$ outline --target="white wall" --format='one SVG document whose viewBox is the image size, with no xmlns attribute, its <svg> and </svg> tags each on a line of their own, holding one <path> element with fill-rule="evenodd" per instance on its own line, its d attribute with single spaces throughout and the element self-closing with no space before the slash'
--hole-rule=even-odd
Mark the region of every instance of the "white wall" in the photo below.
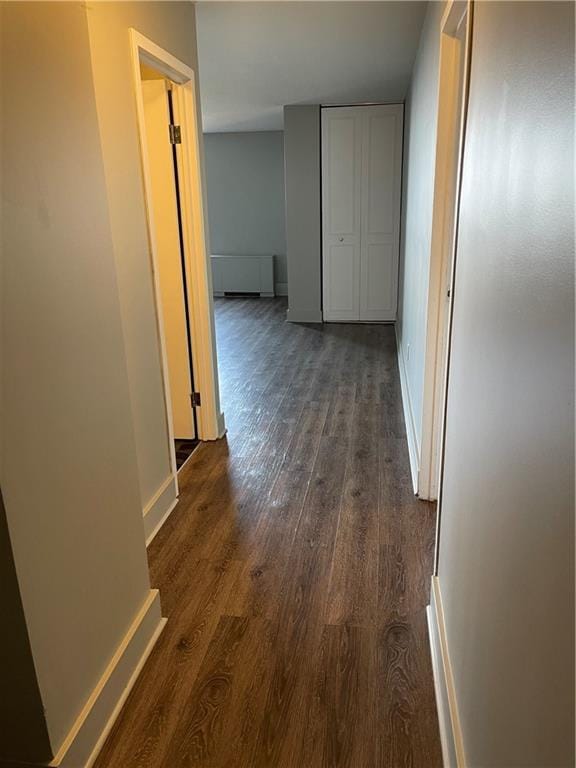
<svg viewBox="0 0 576 768">
<path fill-rule="evenodd" d="M 203 123 L 205 132 L 283 130 L 282 105 L 340 104 L 389 102 L 397 103 L 405 97 L 426 7 L 426 2 L 410 0 L 406 2 L 270 2 L 198 3 L 197 12 L 203 108 Z"/>
<path fill-rule="evenodd" d="M 445 470 L 441 513 L 439 578 L 468 766 L 481 768 L 574 766 L 574 85 L 574 5 L 566 2 L 475 3 L 470 92 L 454 301 L 453 337 L 448 398 Z"/>
<path fill-rule="evenodd" d="M 2 489 L 15 570 L 52 752 L 57 750 L 150 591 L 117 281 L 91 68 L 86 7 L 78 3 L 8 3 L 3 9 L 2 42 L 2 247 L 3 278 L 2 307 Z M 44 742 L 31 739 L 24 756 L 9 732 L 2 756 L 46 758 Z M 41 726 L 30 721 L 29 734 L 37 733 Z M 2 648 L 9 628 L 5 626 L 0 641 Z"/>
<path fill-rule="evenodd" d="M 213 133 L 204 135 L 208 200 L 208 213 L 212 253 L 227 255 L 274 255 L 275 283 L 280 293 L 287 293 L 284 173 L 284 158 L 283 135 L 281 131 Z"/>
<path fill-rule="evenodd" d="M 428 5 L 405 107 L 403 196 L 397 332 L 403 377 L 403 391 L 411 452 L 411 461 L 418 471 L 422 430 L 422 418 L 427 308 L 431 239 L 437 118 L 440 23 L 444 7 L 443 2 L 432 2 Z"/>
</svg>

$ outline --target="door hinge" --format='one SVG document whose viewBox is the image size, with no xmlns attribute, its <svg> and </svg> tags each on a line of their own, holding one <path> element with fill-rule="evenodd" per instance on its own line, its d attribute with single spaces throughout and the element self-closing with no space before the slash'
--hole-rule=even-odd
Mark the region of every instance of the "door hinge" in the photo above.
<svg viewBox="0 0 576 768">
<path fill-rule="evenodd" d="M 181 144 L 181 127 L 178 125 L 169 124 L 169 128 L 170 144 Z"/>
<path fill-rule="evenodd" d="M 194 392 L 190 394 L 190 395 L 192 406 L 193 407 L 197 407 L 201 406 L 201 396 L 199 392 Z"/>
</svg>

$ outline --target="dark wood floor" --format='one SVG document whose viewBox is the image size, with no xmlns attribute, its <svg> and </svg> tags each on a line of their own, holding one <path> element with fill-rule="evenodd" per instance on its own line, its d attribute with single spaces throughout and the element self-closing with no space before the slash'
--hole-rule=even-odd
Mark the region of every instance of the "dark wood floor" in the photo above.
<svg viewBox="0 0 576 768">
<path fill-rule="evenodd" d="M 228 427 L 227 439 L 199 447 L 180 473 L 181 501 L 148 550 L 152 584 L 160 588 L 167 624 L 96 764 L 98 768 L 123 768 L 199 766 L 206 768 L 431 768 L 442 765 L 425 616 L 433 554 L 434 507 L 415 499 L 411 489 L 393 327 L 370 325 L 287 325 L 284 300 L 219 300 L 216 305 L 221 389 Z"/>
</svg>

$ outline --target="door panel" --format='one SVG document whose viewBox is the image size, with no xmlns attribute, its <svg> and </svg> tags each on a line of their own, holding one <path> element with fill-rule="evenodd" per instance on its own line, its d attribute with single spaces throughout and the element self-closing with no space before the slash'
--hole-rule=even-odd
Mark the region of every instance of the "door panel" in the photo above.
<svg viewBox="0 0 576 768">
<path fill-rule="evenodd" d="M 365 284 L 361 309 L 362 319 L 371 320 L 393 319 L 395 313 L 396 299 L 395 266 L 394 248 L 392 244 L 376 244 L 366 245 L 362 262 L 362 273 L 365 280 Z"/>
<path fill-rule="evenodd" d="M 346 109 L 332 109 L 322 111 L 322 144 L 323 222 L 323 316 L 326 321 L 356 321 L 359 315 L 360 287 L 361 184 L 362 176 L 362 127 L 361 116 Z"/>
<path fill-rule="evenodd" d="M 363 136 L 362 217 L 361 243 L 360 308 L 359 317 L 360 321 L 391 322 L 396 319 L 400 220 L 402 130 L 403 109 L 401 105 L 384 105 L 363 108 L 364 126 Z"/>
<path fill-rule="evenodd" d="M 356 188 L 355 179 L 359 171 L 356 167 L 358 160 L 356 149 L 356 136 L 359 127 L 355 118 L 332 118 L 329 123 L 328 147 L 329 151 L 329 170 L 326 190 L 328 205 L 328 231 L 332 234 L 352 234 L 357 228 L 357 209 L 360 203 L 356 196 Z"/>
<path fill-rule="evenodd" d="M 367 233 L 381 234 L 385 233 L 392 235 L 394 231 L 394 216 L 395 212 L 394 199 L 395 177 L 394 170 L 396 126 L 397 119 L 395 115 L 372 115 L 368 114 L 366 122 L 366 137 L 365 150 L 367 161 L 367 177 L 365 190 L 367 195 L 367 215 L 365 224 Z"/>
<path fill-rule="evenodd" d="M 356 291 L 356 255 L 354 246 L 346 245 L 330 245 L 328 255 L 330 263 L 330 269 L 327 276 L 328 300 L 331 312 L 335 315 L 352 315 L 357 312 Z"/>
<path fill-rule="evenodd" d="M 166 384 L 172 413 L 174 437 L 184 439 L 194 439 L 196 435 L 190 396 L 192 391 L 180 246 L 174 168 L 168 127 L 170 123 L 167 93 L 165 80 L 142 80 L 147 145 L 150 173 L 157 258 L 161 296 L 158 311 L 161 315 L 165 341 L 169 380 Z"/>
</svg>

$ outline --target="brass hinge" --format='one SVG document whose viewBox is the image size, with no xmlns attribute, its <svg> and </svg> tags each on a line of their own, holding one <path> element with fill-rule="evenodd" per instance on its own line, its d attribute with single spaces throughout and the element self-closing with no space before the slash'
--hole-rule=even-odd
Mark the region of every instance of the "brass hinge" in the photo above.
<svg viewBox="0 0 576 768">
<path fill-rule="evenodd" d="M 193 407 L 197 407 L 201 406 L 201 397 L 199 392 L 194 392 L 190 395 L 192 406 Z"/>
<path fill-rule="evenodd" d="M 170 144 L 181 144 L 181 127 L 178 125 L 169 124 L 169 128 Z"/>
</svg>

